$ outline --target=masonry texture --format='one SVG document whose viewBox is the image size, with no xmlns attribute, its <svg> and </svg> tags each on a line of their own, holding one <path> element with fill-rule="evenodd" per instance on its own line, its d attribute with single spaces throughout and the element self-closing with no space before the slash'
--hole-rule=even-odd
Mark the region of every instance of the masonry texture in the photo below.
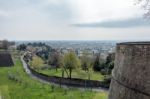
<svg viewBox="0 0 150 99">
<path fill-rule="evenodd" d="M 109 99 L 150 99 L 150 42 L 129 42 L 127 43 L 121 43 L 117 44 L 116 51 L 115 61 L 115 65 L 114 69 L 112 73 L 112 79 L 110 87 Z"/>
<path fill-rule="evenodd" d="M 7 67 L 12 66 L 14 65 L 13 61 L 11 57 L 11 54 L 7 52 L 0 52 L 0 67 L 4 67 L 9 66 Z"/>
</svg>

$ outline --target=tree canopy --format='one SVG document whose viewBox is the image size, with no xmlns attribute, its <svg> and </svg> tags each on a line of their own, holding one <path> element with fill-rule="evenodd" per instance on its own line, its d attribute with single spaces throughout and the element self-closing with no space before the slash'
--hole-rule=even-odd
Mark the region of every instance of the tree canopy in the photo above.
<svg viewBox="0 0 150 99">
<path fill-rule="evenodd" d="M 65 54 L 63 59 L 64 65 L 65 66 L 63 66 L 65 70 L 68 69 L 69 71 L 69 75 L 68 73 L 69 77 L 70 78 L 71 78 L 72 70 L 74 69 L 78 69 L 80 66 L 80 61 L 76 55 L 74 54 L 76 53 L 70 52 Z M 67 74 L 67 71 L 66 72 Z"/>
</svg>

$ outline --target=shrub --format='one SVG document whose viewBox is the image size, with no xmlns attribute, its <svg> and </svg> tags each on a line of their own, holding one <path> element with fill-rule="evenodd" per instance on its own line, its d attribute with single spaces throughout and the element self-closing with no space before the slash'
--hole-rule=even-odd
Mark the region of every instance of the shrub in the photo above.
<svg viewBox="0 0 150 99">
<path fill-rule="evenodd" d="M 55 87 L 52 83 L 51 88 L 51 92 L 54 92 L 54 87 Z"/>
</svg>

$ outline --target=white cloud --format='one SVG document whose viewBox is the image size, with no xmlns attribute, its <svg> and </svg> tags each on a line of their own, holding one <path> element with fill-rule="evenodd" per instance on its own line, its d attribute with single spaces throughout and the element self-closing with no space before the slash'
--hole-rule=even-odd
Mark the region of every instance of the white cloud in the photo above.
<svg viewBox="0 0 150 99">
<path fill-rule="evenodd" d="M 108 20 L 121 20 L 129 18 L 140 17 L 141 17 L 143 12 L 141 8 L 137 6 L 134 6 L 134 0 L 69 0 L 74 13 L 75 18 L 74 23 L 78 23 L 76 22 L 83 23 L 94 22 Z"/>
<path fill-rule="evenodd" d="M 9 17 L 10 13 L 8 11 L 0 10 L 0 17 Z"/>
<path fill-rule="evenodd" d="M 45 0 L 45 5 L 46 3 L 49 4 L 59 5 L 65 1 L 63 0 Z"/>
<path fill-rule="evenodd" d="M 22 2 L 21 0 L 16 0 L 9 2 L 11 0 L 3 0 L 5 1 L 0 1 L 0 39 L 4 38 L 8 39 L 17 40 L 43 40 L 41 39 L 48 40 L 53 39 L 53 40 L 57 39 L 57 40 L 61 39 L 66 40 L 100 40 L 105 39 L 109 40 L 116 39 L 124 39 L 122 38 L 128 39 L 137 38 L 137 39 L 142 37 L 145 38 L 149 38 L 150 36 L 149 31 L 150 31 L 149 27 L 137 28 L 128 28 L 124 29 L 118 28 L 113 29 L 107 28 L 84 28 L 70 27 L 69 24 L 78 23 L 98 22 L 108 20 L 122 20 L 130 18 L 134 18 L 142 16 L 143 11 L 138 8 L 139 7 L 132 5 L 135 3 L 131 0 L 26 0 L 26 2 Z"/>
</svg>

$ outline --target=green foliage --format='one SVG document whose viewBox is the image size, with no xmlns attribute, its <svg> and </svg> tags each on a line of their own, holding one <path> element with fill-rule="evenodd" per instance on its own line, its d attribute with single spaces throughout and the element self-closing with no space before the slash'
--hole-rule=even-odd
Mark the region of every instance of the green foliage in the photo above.
<svg viewBox="0 0 150 99">
<path fill-rule="evenodd" d="M 26 45 L 31 46 L 35 48 L 37 47 L 37 49 L 40 48 L 40 50 L 36 51 L 36 55 L 40 57 L 44 60 L 48 60 L 49 55 L 50 51 L 51 53 L 53 49 L 52 50 L 51 46 L 46 45 L 45 43 L 40 42 L 38 43 L 29 43 Z"/>
<path fill-rule="evenodd" d="M 90 68 L 91 68 L 92 64 L 91 58 L 88 56 L 88 53 L 84 52 L 82 56 L 80 57 L 81 61 L 82 69 L 86 71 Z"/>
<path fill-rule="evenodd" d="M 111 72 L 114 67 L 114 59 L 113 54 L 109 54 L 106 59 L 106 61 L 107 62 L 103 63 L 104 67 L 101 71 L 102 74 L 107 75 L 111 75 Z"/>
<path fill-rule="evenodd" d="M 94 66 L 93 67 L 94 71 L 99 71 L 104 75 L 111 75 L 111 72 L 114 67 L 114 54 L 112 53 L 113 54 L 109 54 L 107 57 L 105 62 L 100 62 L 100 58 L 101 57 L 97 56 L 94 62 Z"/>
<path fill-rule="evenodd" d="M 66 72 L 67 73 L 68 73 L 67 70 L 68 68 L 69 72 L 68 77 L 71 78 L 73 68 L 74 69 L 79 69 L 81 65 L 80 62 L 80 61 L 76 55 L 74 54 L 76 53 L 70 52 L 66 54 L 65 53 L 63 60 L 64 66 L 63 67 Z"/>
<path fill-rule="evenodd" d="M 42 58 L 42 59 L 46 61 L 47 59 L 48 61 L 48 57 L 49 53 L 48 51 L 40 51 L 36 53 L 36 55 Z"/>
<path fill-rule="evenodd" d="M 21 45 L 17 46 L 17 50 L 23 51 L 27 49 L 25 48 L 28 47 L 24 44 L 19 44 Z"/>
<path fill-rule="evenodd" d="M 14 74 L 9 72 L 8 75 L 8 79 L 19 83 L 22 83 L 22 81 L 20 77 L 19 78 L 19 74 Z"/>
<path fill-rule="evenodd" d="M 97 55 L 93 65 L 93 70 L 96 71 L 100 71 L 101 68 L 100 57 L 101 56 Z"/>
<path fill-rule="evenodd" d="M 30 64 L 33 68 L 38 70 L 41 69 L 42 66 L 44 66 L 44 62 L 41 58 L 37 56 L 33 56 L 32 58 L 32 62 L 31 60 Z"/>
<path fill-rule="evenodd" d="M 103 87 L 105 87 L 109 88 L 111 80 L 111 76 L 109 75 L 110 76 L 105 76 L 103 83 Z"/>
<path fill-rule="evenodd" d="M 85 71 L 87 74 L 89 80 L 90 80 L 93 73 L 93 68 L 92 61 L 90 60 L 92 60 L 85 51 L 81 57 L 82 69 L 85 70 Z"/>
<path fill-rule="evenodd" d="M 55 87 L 52 83 L 51 88 L 51 92 L 54 92 L 54 89 Z"/>
</svg>

